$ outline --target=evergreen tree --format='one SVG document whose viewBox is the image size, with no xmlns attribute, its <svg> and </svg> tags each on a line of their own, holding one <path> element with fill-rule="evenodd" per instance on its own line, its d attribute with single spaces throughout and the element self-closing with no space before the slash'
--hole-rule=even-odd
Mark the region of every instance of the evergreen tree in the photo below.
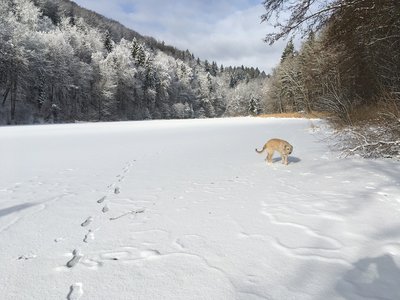
<svg viewBox="0 0 400 300">
<path fill-rule="evenodd" d="M 138 65 L 144 67 L 146 63 L 146 54 L 143 45 L 140 44 L 138 47 L 136 58 L 136 61 Z"/>
<path fill-rule="evenodd" d="M 110 32 L 107 30 L 105 34 L 104 41 L 104 46 L 108 53 L 110 53 L 113 49 L 113 42 L 111 38 Z"/>
<path fill-rule="evenodd" d="M 294 57 L 295 52 L 294 51 L 294 46 L 293 41 L 294 40 L 290 39 L 283 51 L 283 52 L 281 56 L 281 64 L 285 59 Z"/>
<path fill-rule="evenodd" d="M 204 71 L 206 72 L 210 72 L 211 70 L 210 64 L 209 64 L 208 60 L 205 60 L 204 63 Z"/>
<path fill-rule="evenodd" d="M 216 62 L 213 61 L 210 69 L 210 74 L 215 77 L 216 76 L 217 76 L 218 71 L 218 67 Z"/>
<path fill-rule="evenodd" d="M 253 97 L 252 96 L 249 102 L 249 108 L 248 110 L 251 115 L 258 115 L 260 112 L 259 104 L 257 100 Z"/>
</svg>

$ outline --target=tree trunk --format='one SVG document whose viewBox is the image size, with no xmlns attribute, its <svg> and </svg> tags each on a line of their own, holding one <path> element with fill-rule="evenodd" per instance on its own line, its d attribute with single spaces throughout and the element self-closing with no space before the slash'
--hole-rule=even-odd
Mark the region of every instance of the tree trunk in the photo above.
<svg viewBox="0 0 400 300">
<path fill-rule="evenodd" d="M 11 124 L 15 124 L 15 115 L 16 107 L 17 89 L 17 78 L 14 78 L 12 82 L 11 93 L 11 103 L 10 114 L 10 118 Z"/>
<path fill-rule="evenodd" d="M 6 101 L 11 88 L 11 83 L 6 89 L 6 90 L 3 97 L 2 106 L 4 107 Z"/>
</svg>

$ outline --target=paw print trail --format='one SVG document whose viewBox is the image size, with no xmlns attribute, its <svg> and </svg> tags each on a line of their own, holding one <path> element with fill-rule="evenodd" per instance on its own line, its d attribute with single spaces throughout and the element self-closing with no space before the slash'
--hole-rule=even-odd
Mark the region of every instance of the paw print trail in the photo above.
<svg viewBox="0 0 400 300">
<path fill-rule="evenodd" d="M 97 204 L 101 204 L 102 206 L 101 213 L 106 213 L 110 210 L 107 201 L 110 195 L 116 195 L 120 194 L 121 190 L 121 186 L 126 176 L 133 164 L 132 162 L 128 162 L 122 170 L 121 174 L 116 175 L 117 181 L 107 186 L 107 194 L 96 200 Z M 78 282 L 71 285 L 67 298 L 69 300 L 76 300 L 80 299 L 83 294 L 83 287 L 82 283 Z M 75 267 L 82 259 L 84 256 L 79 249 L 74 249 L 72 252 L 72 258 L 66 263 L 66 267 L 71 268 Z M 95 230 L 89 229 L 82 240 L 82 242 L 87 244 L 92 240 L 94 240 L 94 232 L 98 230 L 99 228 Z M 92 224 L 94 220 L 94 216 L 89 216 L 79 225 L 82 227 L 87 227 Z M 131 211 L 115 218 L 108 218 L 111 220 L 118 219 L 128 214 L 135 214 L 144 212 L 144 209 L 140 210 Z"/>
<path fill-rule="evenodd" d="M 132 162 L 128 162 L 124 168 L 122 169 L 122 173 L 117 175 L 116 178 L 118 178 L 116 182 L 112 183 L 107 186 L 108 190 L 108 194 L 112 194 L 117 195 L 121 193 L 121 185 L 125 179 L 126 175 L 130 170 L 133 165 L 133 163 Z M 109 196 L 105 195 L 96 201 L 98 204 L 102 204 L 108 197 Z M 104 213 L 108 211 L 109 211 L 107 204 L 102 208 L 102 212 Z"/>
</svg>

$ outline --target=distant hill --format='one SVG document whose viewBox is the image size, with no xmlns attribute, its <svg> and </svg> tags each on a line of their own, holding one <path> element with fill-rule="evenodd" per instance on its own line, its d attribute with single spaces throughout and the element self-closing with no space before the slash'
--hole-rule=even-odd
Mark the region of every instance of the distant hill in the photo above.
<svg viewBox="0 0 400 300">
<path fill-rule="evenodd" d="M 193 118 L 216 117 L 260 113 L 266 81 L 266 74 L 254 68 L 224 66 L 196 58 L 187 50 L 181 50 L 141 34 L 95 12 L 83 8 L 69 0 L 14 0 L 0 4 L 0 92 L 3 96 L 0 111 L 0 124 L 43 123 L 83 121 L 103 121 L 178 118 Z"/>
<path fill-rule="evenodd" d="M 34 2 L 41 8 L 44 14 L 51 18 L 54 22 L 58 22 L 60 18 L 60 15 L 62 15 L 74 18 L 82 18 L 91 26 L 99 29 L 105 32 L 108 31 L 115 42 L 119 42 L 123 38 L 127 40 L 131 40 L 135 38 L 140 41 L 145 43 L 149 46 L 160 50 L 167 54 L 171 55 L 177 58 L 181 58 L 186 52 L 178 49 L 173 46 L 167 45 L 158 41 L 152 37 L 142 35 L 132 29 L 128 28 L 117 21 L 111 19 L 99 14 L 98 13 L 80 6 L 74 2 L 69 0 L 35 0 Z"/>
</svg>

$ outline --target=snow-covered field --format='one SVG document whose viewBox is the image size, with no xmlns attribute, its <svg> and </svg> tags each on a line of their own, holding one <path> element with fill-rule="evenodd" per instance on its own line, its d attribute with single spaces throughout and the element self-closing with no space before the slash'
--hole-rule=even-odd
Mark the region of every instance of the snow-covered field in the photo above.
<svg viewBox="0 0 400 300">
<path fill-rule="evenodd" d="M 235 118 L 207 120 L 158 121 L 7 127 L 0 128 L 0 299 L 251 299 L 400 299 L 400 163 L 380 160 L 338 159 L 338 153 L 331 152 L 324 137 L 327 129 L 321 121 L 300 119 Z M 264 157 L 253 150 L 273 137 L 286 138 L 295 147 L 287 166 L 283 166 L 277 154 L 272 165 L 265 164 Z"/>
</svg>

